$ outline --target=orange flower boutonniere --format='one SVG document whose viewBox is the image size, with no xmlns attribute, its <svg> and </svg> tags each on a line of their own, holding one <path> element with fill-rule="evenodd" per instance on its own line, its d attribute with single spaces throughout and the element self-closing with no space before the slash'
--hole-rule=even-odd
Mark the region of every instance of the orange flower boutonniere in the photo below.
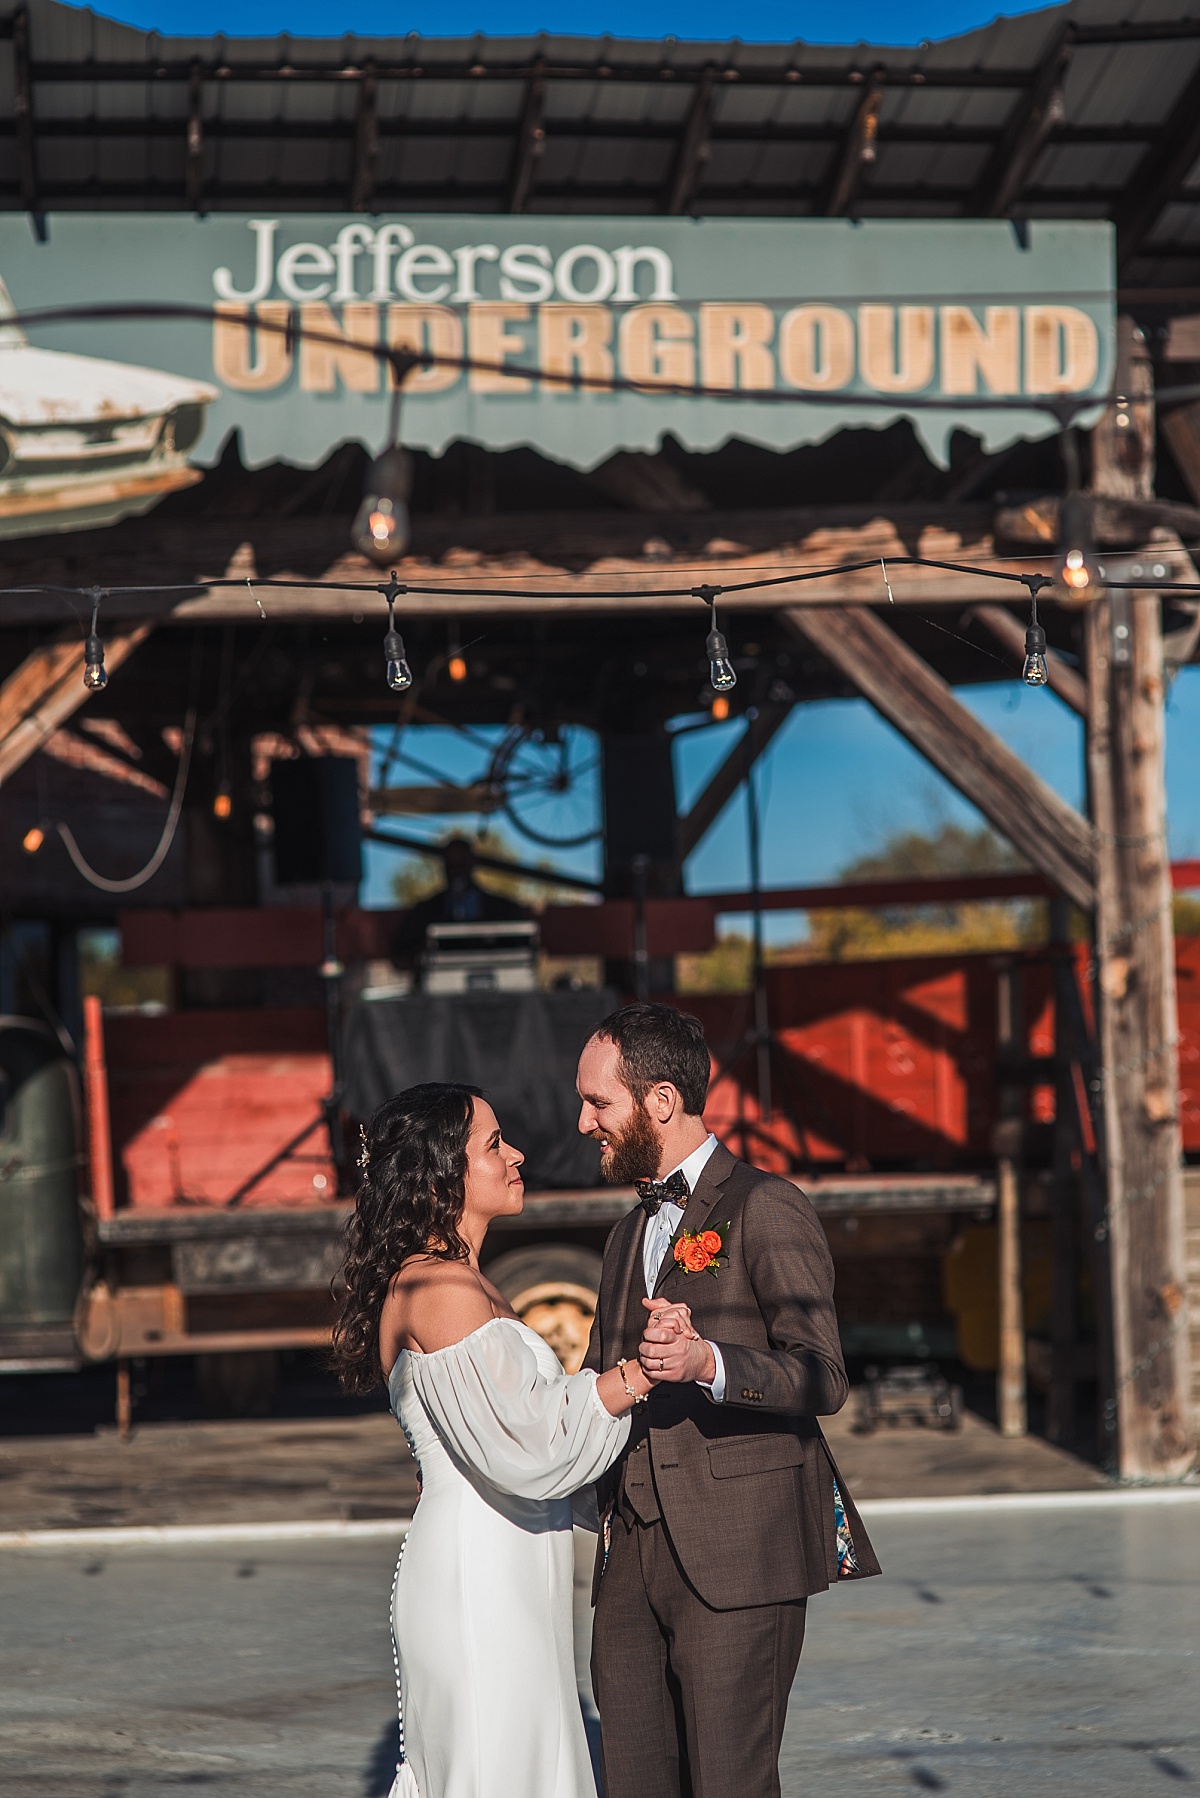
<svg viewBox="0 0 1200 1798">
<path fill-rule="evenodd" d="M 674 1259 L 685 1273 L 711 1272 L 716 1277 L 725 1252 L 725 1236 L 730 1226 L 728 1222 L 722 1229 L 709 1229 L 698 1232 L 681 1232 L 674 1244 Z"/>
</svg>

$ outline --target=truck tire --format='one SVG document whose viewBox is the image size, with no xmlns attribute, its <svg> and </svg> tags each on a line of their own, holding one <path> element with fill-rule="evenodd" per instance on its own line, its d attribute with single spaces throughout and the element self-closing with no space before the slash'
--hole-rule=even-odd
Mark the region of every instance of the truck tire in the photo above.
<svg viewBox="0 0 1200 1798">
<path fill-rule="evenodd" d="M 578 1372 L 584 1359 L 597 1306 L 602 1258 L 596 1251 L 569 1244 L 548 1244 L 509 1252 L 487 1265 L 483 1271 L 511 1304 L 519 1317 L 547 1341 L 568 1373 Z"/>
</svg>

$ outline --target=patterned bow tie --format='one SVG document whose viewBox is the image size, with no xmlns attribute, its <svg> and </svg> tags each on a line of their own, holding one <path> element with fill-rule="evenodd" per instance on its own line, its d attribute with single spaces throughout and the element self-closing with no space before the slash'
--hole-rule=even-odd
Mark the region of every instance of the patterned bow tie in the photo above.
<svg viewBox="0 0 1200 1798">
<path fill-rule="evenodd" d="M 685 1174 L 677 1170 L 662 1182 L 646 1179 L 635 1181 L 635 1187 L 639 1201 L 648 1217 L 654 1217 L 664 1202 L 674 1203 L 682 1209 L 686 1207 L 690 1193 Z"/>
</svg>

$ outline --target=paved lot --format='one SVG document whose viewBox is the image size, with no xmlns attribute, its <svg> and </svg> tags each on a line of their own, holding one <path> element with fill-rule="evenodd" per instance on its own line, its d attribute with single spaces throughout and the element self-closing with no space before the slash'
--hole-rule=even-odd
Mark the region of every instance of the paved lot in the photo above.
<svg viewBox="0 0 1200 1798">
<path fill-rule="evenodd" d="M 391 1417 L 384 1414 L 219 1423 L 167 1422 L 140 1425 L 126 1443 L 109 1427 L 96 1434 L 11 1436 L 0 1439 L 0 1530 L 281 1520 L 387 1518 L 409 1513 L 415 1497 L 415 1473 L 401 1434 Z M 906 1427 L 863 1438 L 852 1433 L 852 1407 L 825 1424 L 836 1456 L 855 1498 L 1075 1489 L 1103 1483 L 1096 1468 L 1040 1440 L 1004 1441 L 991 1426 L 969 1413 L 960 1434 Z"/>
<path fill-rule="evenodd" d="M 1200 1504 L 1194 1495 L 1179 1503 L 1098 1508 L 944 1511 L 871 1520 L 888 1576 L 814 1599 L 807 1647 L 791 1705 L 783 1768 L 786 1798 L 842 1798 L 936 1790 L 964 1798 L 1124 1798 L 1199 1780 Z M 394 1742 L 386 1611 L 393 1549 L 387 1542 L 313 1541 L 284 1545 L 8 1550 L 0 1557 L 0 1787 L 7 1798 L 157 1798 L 179 1791 L 211 1791 L 223 1798 L 371 1798 L 387 1790 Z"/>
</svg>

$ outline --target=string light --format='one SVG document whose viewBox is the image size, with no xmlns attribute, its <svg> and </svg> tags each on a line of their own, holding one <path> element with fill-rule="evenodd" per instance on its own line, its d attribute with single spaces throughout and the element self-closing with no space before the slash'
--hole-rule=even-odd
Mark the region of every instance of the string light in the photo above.
<svg viewBox="0 0 1200 1798">
<path fill-rule="evenodd" d="M 1071 493 L 1063 500 L 1060 531 L 1063 553 L 1059 571 L 1059 579 L 1069 599 L 1079 602 L 1090 600 L 1098 593 L 1101 583 L 1100 570 L 1091 552 L 1090 514 L 1087 498 L 1081 493 Z"/>
<path fill-rule="evenodd" d="M 394 607 L 395 599 L 407 589 L 397 582 L 393 570 L 387 587 L 381 589 L 387 601 L 389 621 L 388 629 L 384 639 L 384 649 L 387 685 L 392 691 L 402 692 L 412 687 L 414 678 L 406 657 L 404 643 L 395 625 Z"/>
<path fill-rule="evenodd" d="M 22 840 L 22 848 L 28 855 L 36 855 L 44 844 L 45 836 L 43 829 L 39 826 L 33 826 L 25 834 Z"/>
<path fill-rule="evenodd" d="M 353 546 L 383 568 L 405 553 L 411 539 L 411 523 L 408 504 L 412 491 L 413 459 L 409 452 L 399 447 L 400 406 L 403 381 L 416 363 L 416 358 L 406 352 L 391 358 L 393 392 L 386 449 L 373 461 L 368 473 L 362 501 L 352 525 L 351 540 Z"/>
<path fill-rule="evenodd" d="M 220 820 L 227 820 L 232 814 L 232 798 L 227 785 L 223 783 L 214 797 L 213 806 L 213 815 Z"/>
<path fill-rule="evenodd" d="M 381 566 L 385 566 L 404 553 L 411 539 L 411 526 L 408 505 L 412 483 L 412 458 L 408 452 L 393 445 L 373 462 L 367 478 L 364 496 L 352 526 L 351 541 L 354 547 Z"/>
<path fill-rule="evenodd" d="M 83 684 L 88 691 L 100 691 L 106 686 L 108 677 L 104 664 L 104 645 L 98 633 L 98 616 L 102 593 L 101 589 L 94 587 L 91 591 L 92 607 L 90 626 L 85 645 Z"/>
<path fill-rule="evenodd" d="M 711 703 L 710 714 L 712 720 L 719 723 L 727 720 L 730 714 L 730 701 L 724 694 L 715 694 Z"/>
<path fill-rule="evenodd" d="M 1044 629 L 1037 621 L 1036 596 L 1032 599 L 1031 618 L 1025 637 L 1025 658 L 1022 671 L 1022 680 L 1027 687 L 1035 688 L 1048 685 L 1049 675 L 1046 656 L 1046 637 Z"/>
<path fill-rule="evenodd" d="M 729 656 L 728 646 L 724 634 L 717 628 L 716 613 L 716 601 L 720 588 L 705 585 L 692 590 L 693 596 L 701 599 L 710 607 L 710 629 L 706 642 L 706 652 L 710 666 L 710 683 L 714 692 L 718 694 L 727 694 L 737 685 L 737 675 Z"/>
</svg>

